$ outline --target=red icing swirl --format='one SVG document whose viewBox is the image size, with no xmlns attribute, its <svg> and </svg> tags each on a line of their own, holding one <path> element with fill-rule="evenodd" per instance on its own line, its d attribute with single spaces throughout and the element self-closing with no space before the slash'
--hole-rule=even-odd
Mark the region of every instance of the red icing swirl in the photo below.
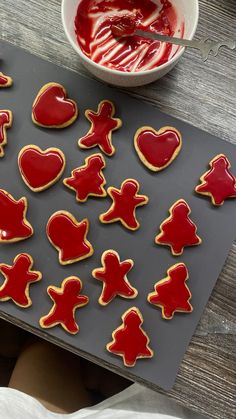
<svg viewBox="0 0 236 419">
<path fill-rule="evenodd" d="M 136 207 L 144 205 L 148 203 L 148 197 L 144 195 L 138 195 L 139 185 L 137 181 L 133 179 L 126 179 L 122 184 L 120 190 L 113 187 L 108 187 L 108 193 L 113 200 L 113 204 L 107 212 L 99 216 L 101 222 L 106 223 L 110 223 L 120 221 L 122 225 L 129 229 L 134 230 L 138 229 L 140 225 L 137 221 L 135 211 Z"/>
<path fill-rule="evenodd" d="M 156 244 L 166 245 L 170 246 L 173 255 L 177 256 L 182 254 L 185 247 L 188 246 L 198 245 L 201 243 L 201 239 L 196 235 L 197 228 L 195 224 L 194 224 L 189 217 L 191 210 L 187 203 L 182 199 L 176 202 L 170 209 L 170 217 L 163 222 L 160 227 L 161 233 L 156 236 L 155 240 Z"/>
<path fill-rule="evenodd" d="M 130 17 L 135 20 L 137 29 L 140 29 L 172 36 L 183 36 L 184 28 L 184 24 L 178 16 L 175 8 L 170 0 L 160 0 L 156 3 L 151 0 L 108 0 L 82 0 L 79 4 L 75 21 L 75 30 L 77 35 L 77 39 L 82 52 L 95 62 L 110 68 L 126 72 L 150 70 L 166 62 L 175 55 L 179 48 L 175 46 L 150 39 L 134 35 L 123 38 L 116 38 L 113 34 L 111 28 L 114 22 L 119 18 L 126 16 Z"/>
<path fill-rule="evenodd" d="M 222 154 L 217 156 L 209 163 L 211 168 L 210 170 L 201 177 L 201 184 L 196 187 L 196 192 L 205 195 L 210 195 L 214 205 L 222 205 L 226 199 L 231 198 L 236 198 L 236 178 L 232 174 L 230 170 L 230 163 L 225 155 Z"/>
<path fill-rule="evenodd" d="M 89 221 L 85 219 L 79 222 L 69 213 L 65 211 L 58 211 L 51 216 L 48 221 L 46 230 L 48 238 L 52 244 L 59 252 L 59 262 L 64 265 L 76 262 L 86 258 L 93 254 L 93 249 L 86 237 L 89 227 Z"/>
<path fill-rule="evenodd" d="M 132 269 L 133 265 L 133 260 L 126 260 L 120 263 L 120 259 L 118 253 L 112 250 L 109 250 L 104 252 L 102 256 L 102 260 L 103 268 L 98 268 L 93 270 L 92 274 L 94 278 L 98 280 L 103 282 L 103 289 L 98 302 L 102 305 L 106 305 L 112 301 L 116 296 L 119 296 L 127 298 L 135 298 L 137 295 L 137 290 L 131 286 L 127 278 L 127 273 Z"/>
<path fill-rule="evenodd" d="M 168 276 L 155 284 L 154 288 L 155 292 L 148 294 L 148 301 L 152 304 L 156 306 L 161 307 L 162 311 L 162 317 L 166 319 L 172 319 L 175 312 L 184 312 L 188 313 L 192 312 L 192 307 L 189 301 L 191 297 L 191 294 L 186 284 L 188 277 L 188 271 L 184 263 L 178 263 L 167 270 Z"/>
<path fill-rule="evenodd" d="M 0 190 L 0 215 L 1 213 L 0 222 L 0 242 L 11 242 L 23 240 L 29 238 L 33 233 L 33 229 L 29 222 L 25 219 L 27 208 L 27 199 L 24 197 L 17 201 L 7 192 L 1 189 Z"/>
<path fill-rule="evenodd" d="M 29 286 L 31 283 L 39 281 L 42 277 L 42 274 L 40 272 L 31 270 L 33 263 L 31 256 L 25 253 L 21 253 L 15 257 L 14 262 L 12 266 L 4 264 L 0 264 L 0 271 L 6 279 L 0 289 L 0 301 L 6 301 L 11 299 L 18 305 L 24 307 L 28 307 L 32 304 L 31 300 L 29 296 Z"/>
<path fill-rule="evenodd" d="M 149 339 L 148 337 L 141 327 L 143 323 L 143 319 L 141 314 L 137 308 L 133 307 L 125 312 L 122 317 L 123 322 L 122 325 L 115 330 L 112 335 L 113 341 L 106 346 L 108 351 L 117 355 L 122 356 L 125 366 L 130 367 L 135 366 L 137 358 L 150 358 L 153 356 L 153 352 L 149 346 Z"/>
<path fill-rule="evenodd" d="M 59 149 L 53 148 L 48 149 L 44 151 L 38 147 L 29 145 L 23 148 L 20 152 L 18 158 L 18 163 L 21 174 L 26 183 L 31 189 L 35 191 L 39 191 L 47 188 L 53 184 L 59 177 L 61 175 L 65 165 L 65 159 L 63 153 Z"/>
<path fill-rule="evenodd" d="M 11 86 L 12 82 L 12 81 L 11 77 L 7 76 L 0 72 L 0 88 L 3 87 L 7 87 Z"/>
<path fill-rule="evenodd" d="M 80 294 L 82 287 L 82 283 L 80 279 L 76 277 L 67 277 L 62 283 L 61 288 L 57 288 L 53 286 L 49 286 L 47 290 L 49 296 L 53 300 L 54 304 L 52 308 L 48 314 L 40 319 L 40 323 L 41 327 L 46 328 L 54 327 L 59 324 L 68 332 L 74 334 L 79 331 L 79 327 L 75 320 L 75 309 L 85 306 L 89 301 L 88 297 Z"/>
</svg>

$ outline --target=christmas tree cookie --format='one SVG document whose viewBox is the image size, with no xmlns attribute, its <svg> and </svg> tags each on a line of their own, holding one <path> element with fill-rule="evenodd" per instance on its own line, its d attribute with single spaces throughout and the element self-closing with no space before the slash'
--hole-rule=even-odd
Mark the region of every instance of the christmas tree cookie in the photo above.
<svg viewBox="0 0 236 419">
<path fill-rule="evenodd" d="M 26 197 L 23 197 L 17 201 L 6 191 L 0 188 L 0 243 L 7 243 L 20 241 L 29 238 L 33 233 L 33 228 L 26 218 L 27 206 L 28 206 Z"/>
<path fill-rule="evenodd" d="M 83 219 L 82 221 L 78 222 L 73 215 L 66 211 L 61 210 L 54 213 L 48 220 L 46 230 L 48 238 L 52 245 L 58 250 L 59 254 L 59 264 L 65 265 L 80 261 L 91 256 L 94 251 L 92 246 L 87 239 L 87 235 L 89 228 L 89 223 L 88 219 Z"/>
<path fill-rule="evenodd" d="M 46 289 L 49 296 L 53 302 L 53 306 L 47 315 L 41 317 L 39 323 L 42 328 L 49 328 L 53 327 L 57 325 L 61 325 L 68 333 L 75 334 L 79 331 L 79 327 L 75 320 L 75 310 L 84 306 L 88 304 L 89 300 L 87 296 L 80 294 L 82 287 L 82 281 L 78 277 L 72 276 L 63 280 L 60 288 L 54 286 L 50 286 Z"/>
<path fill-rule="evenodd" d="M 157 307 L 161 308 L 163 318 L 168 320 L 172 319 L 175 313 L 178 312 L 190 313 L 193 309 L 190 303 L 191 295 L 190 291 L 186 284 L 188 277 L 188 272 L 187 268 L 184 263 L 179 263 L 170 267 L 167 272 L 167 277 L 157 282 L 154 286 L 155 291 L 149 294 L 147 299 L 149 303 Z"/>
<path fill-rule="evenodd" d="M 123 358 L 124 365 L 127 367 L 134 367 L 136 363 L 137 359 L 152 358 L 154 353 L 149 346 L 150 339 L 142 328 L 143 318 L 140 312 L 137 307 L 132 307 L 125 312 L 122 316 L 122 325 L 115 329 L 112 335 L 113 340 L 106 347 L 108 351 Z"/>
<path fill-rule="evenodd" d="M 103 253 L 101 260 L 102 262 L 102 268 L 93 269 L 92 273 L 93 277 L 98 280 L 103 282 L 103 287 L 102 292 L 98 300 L 100 304 L 104 306 L 111 302 L 116 296 L 120 296 L 126 298 L 135 298 L 139 292 L 129 283 L 127 276 L 128 272 L 133 268 L 134 262 L 130 259 L 125 260 L 121 262 L 119 255 L 116 251 L 112 250 L 108 250 Z"/>
<path fill-rule="evenodd" d="M 32 270 L 33 263 L 33 259 L 29 254 L 25 253 L 21 253 L 16 256 L 13 262 L 12 266 L 2 263 L 0 265 L 0 272 L 5 278 L 4 282 L 0 288 L 0 301 L 5 301 L 12 300 L 16 304 L 21 307 L 26 308 L 32 305 L 31 299 L 29 295 L 29 287 L 31 283 L 37 282 L 41 280 L 42 276 L 41 272 Z"/>
<path fill-rule="evenodd" d="M 100 153 L 89 156 L 85 160 L 85 164 L 82 166 L 75 169 L 71 172 L 71 177 L 67 178 L 63 180 L 64 185 L 76 192 L 76 200 L 79 202 L 86 202 L 89 196 L 101 197 L 105 197 L 107 194 L 104 188 L 106 181 L 102 171 L 106 165 L 105 161 L 102 155 Z"/>
<path fill-rule="evenodd" d="M 199 245 L 202 241 L 196 233 L 197 229 L 196 225 L 193 223 L 189 217 L 191 210 L 185 200 L 181 199 L 176 201 L 169 210 L 170 216 L 161 224 L 160 229 L 161 232 L 155 237 L 155 243 L 159 245 L 165 245 L 170 247 L 171 251 L 174 256 L 178 256 L 182 254 L 185 247 L 190 246 Z"/>
<path fill-rule="evenodd" d="M 236 178 L 232 174 L 230 170 L 231 165 L 227 157 L 223 154 L 219 154 L 212 159 L 209 164 L 211 169 L 202 175 L 200 179 L 201 183 L 194 190 L 199 194 L 205 195 L 210 197 L 213 205 L 218 206 L 223 205 L 225 200 L 229 198 L 236 198 Z"/>
<path fill-rule="evenodd" d="M 148 197 L 144 195 L 138 195 L 139 189 L 139 184 L 136 180 L 132 179 L 127 179 L 122 182 L 120 190 L 113 187 L 109 187 L 107 191 L 113 202 L 109 210 L 105 213 L 100 215 L 99 219 L 103 223 L 111 223 L 115 222 L 120 221 L 122 225 L 128 229 L 132 230 L 136 230 L 141 226 L 137 220 L 136 215 L 136 207 L 144 205 L 148 203 Z"/>
<path fill-rule="evenodd" d="M 0 157 L 3 157 L 5 153 L 4 151 L 4 147 L 7 143 L 7 129 L 11 127 L 13 118 L 12 113 L 10 110 L 0 110 Z"/>
<path fill-rule="evenodd" d="M 91 127 L 87 134 L 83 137 L 79 139 L 78 144 L 81 148 L 88 149 L 98 146 L 106 155 L 111 156 L 115 153 L 115 149 L 112 143 L 112 132 L 116 130 L 122 126 L 122 121 L 118 118 L 114 118 L 115 111 L 115 107 L 113 103 L 108 100 L 104 100 L 99 103 L 97 112 L 90 110 L 86 110 L 85 114 L 86 118 L 90 121 Z"/>
</svg>

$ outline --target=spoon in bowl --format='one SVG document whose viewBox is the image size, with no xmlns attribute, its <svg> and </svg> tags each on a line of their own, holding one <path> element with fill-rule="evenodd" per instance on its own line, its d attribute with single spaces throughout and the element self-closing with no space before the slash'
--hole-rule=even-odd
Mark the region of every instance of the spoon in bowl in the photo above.
<svg viewBox="0 0 236 419">
<path fill-rule="evenodd" d="M 170 43 L 175 45 L 179 45 L 184 47 L 188 47 L 200 50 L 203 61 L 206 61 L 208 58 L 210 53 L 212 52 L 214 56 L 217 56 L 220 48 L 224 46 L 232 50 L 236 49 L 236 42 L 230 40 L 226 40 L 218 42 L 212 40 L 208 37 L 206 37 L 201 40 L 189 40 L 181 38 L 173 37 L 146 31 L 138 29 L 136 21 L 135 16 L 125 15 L 113 20 L 111 27 L 112 34 L 119 39 L 135 35 L 154 40 L 162 42 Z"/>
</svg>

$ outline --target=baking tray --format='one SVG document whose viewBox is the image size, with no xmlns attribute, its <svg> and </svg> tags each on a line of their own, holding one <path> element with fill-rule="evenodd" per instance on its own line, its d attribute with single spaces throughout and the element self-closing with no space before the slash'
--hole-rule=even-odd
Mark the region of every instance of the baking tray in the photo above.
<svg viewBox="0 0 236 419">
<path fill-rule="evenodd" d="M 229 200 L 220 208 L 214 208 L 208 199 L 196 195 L 193 190 L 200 177 L 208 168 L 208 163 L 216 154 L 225 153 L 231 161 L 233 173 L 236 173 L 236 147 L 163 113 L 151 106 L 121 93 L 116 89 L 56 66 L 7 43 L 1 43 L 1 71 L 12 76 L 14 80 L 14 87 L 0 91 L 0 109 L 12 109 L 14 117 L 13 127 L 8 131 L 8 144 L 5 148 L 5 156 L 0 162 L 0 188 L 6 189 L 16 198 L 27 196 L 29 205 L 27 217 L 36 232 L 31 238 L 21 242 L 0 246 L 0 262 L 11 264 L 15 256 L 21 252 L 29 252 L 34 260 L 34 269 L 42 271 L 43 280 L 29 288 L 33 304 L 28 310 L 20 308 L 11 302 L 0 302 L 0 315 L 9 319 L 34 332 L 127 377 L 152 387 L 159 386 L 166 390 L 172 388 L 181 361 L 218 277 L 235 236 L 236 229 L 235 200 Z M 137 210 L 137 216 L 142 226 L 137 232 L 130 232 L 117 223 L 106 225 L 99 223 L 98 216 L 110 207 L 110 199 L 90 199 L 84 204 L 76 203 L 74 193 L 65 187 L 61 180 L 48 190 L 41 193 L 34 193 L 29 190 L 20 177 L 17 164 L 17 156 L 21 148 L 28 144 L 35 144 L 44 149 L 53 145 L 63 150 L 66 156 L 66 169 L 63 177 L 68 177 L 72 169 L 83 164 L 85 157 L 94 153 L 97 149 L 85 151 L 78 148 L 77 139 L 88 131 L 89 124 L 83 114 L 87 108 L 96 109 L 99 102 L 104 99 L 112 100 L 116 107 L 116 116 L 123 120 L 123 127 L 112 135 L 116 150 L 115 157 L 105 159 L 107 166 L 104 172 L 108 186 L 113 185 L 118 187 L 125 178 L 136 178 L 141 184 L 140 192 L 149 196 L 150 201 L 148 205 Z M 60 209 L 69 211 L 79 220 L 87 216 L 91 223 L 88 237 L 95 249 L 94 255 L 89 259 L 64 267 L 59 265 L 57 252 L 50 244 L 45 233 L 45 226 L 50 215 Z M 53 304 L 45 290 L 50 283 L 58 287 L 62 280 L 71 275 L 77 275 L 83 280 L 83 292 L 90 297 L 90 304 L 76 313 L 76 318 L 80 326 L 80 332 L 74 336 L 67 333 L 60 327 L 45 330 L 41 329 L 38 322 L 40 317 L 48 312 Z M 152 173 L 141 163 L 133 147 L 133 137 L 136 130 L 143 125 L 150 125 L 157 129 L 169 124 L 181 131 L 184 145 L 180 154 L 170 167 L 160 173 Z M 36 127 L 31 120 L 31 108 L 33 100 L 42 85 L 51 81 L 64 84 L 70 97 L 77 101 L 80 112 L 78 120 L 70 127 L 60 130 L 52 130 Z M 122 313 L 134 305 L 140 309 L 144 319 L 144 328 L 150 338 L 150 345 L 156 355 L 151 359 L 138 360 L 134 368 L 123 367 L 122 359 L 107 352 L 105 346 L 111 339 L 112 331 L 120 325 Z M 152 291 L 154 283 L 165 276 L 167 268 L 178 262 L 186 263 L 190 276 L 188 285 L 192 293 L 193 312 L 189 314 L 176 314 L 171 321 L 162 320 L 160 311 L 146 302 L 147 294 Z M 198 234 L 204 240 L 201 246 L 185 249 L 183 257 L 174 258 L 167 247 L 154 245 L 154 238 L 159 230 L 159 224 L 168 216 L 168 209 L 178 198 L 185 198 L 192 210 L 192 218 L 198 227 Z M 120 254 L 121 260 L 132 258 L 136 264 L 129 274 L 129 280 L 140 292 L 135 300 L 116 299 L 106 307 L 99 306 L 98 300 L 102 287 L 100 282 L 91 277 L 92 269 L 101 266 L 101 255 L 105 249 L 114 249 Z"/>
</svg>

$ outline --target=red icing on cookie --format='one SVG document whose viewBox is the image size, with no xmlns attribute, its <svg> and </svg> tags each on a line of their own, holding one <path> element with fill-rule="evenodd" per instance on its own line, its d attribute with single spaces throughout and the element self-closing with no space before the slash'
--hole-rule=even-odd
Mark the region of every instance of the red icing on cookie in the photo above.
<svg viewBox="0 0 236 419">
<path fill-rule="evenodd" d="M 24 197 L 17 201 L 7 192 L 4 190 L 0 189 L 0 242 L 13 242 L 23 240 L 29 238 L 33 233 L 33 229 L 29 222 L 26 220 L 27 204 L 27 199 Z"/>
<path fill-rule="evenodd" d="M 51 216 L 48 221 L 46 230 L 48 238 L 51 243 L 59 252 L 59 262 L 63 265 L 70 264 L 81 260 L 87 258 L 93 254 L 93 248 L 89 241 L 88 241 L 86 237 L 88 232 L 89 227 L 89 223 L 88 219 L 84 219 L 80 222 L 77 221 L 73 215 L 66 211 L 58 211 Z"/>
<path fill-rule="evenodd" d="M 65 159 L 64 155 L 61 150 L 54 148 L 49 148 L 44 151 L 37 146 L 33 145 L 29 145 L 24 147 L 20 152 L 18 158 L 18 163 L 20 172 L 24 181 L 30 189 L 36 192 L 44 190 L 48 188 L 57 181 L 62 174 L 65 166 Z"/>
<path fill-rule="evenodd" d="M 171 164 L 172 161 L 176 158 L 180 151 L 182 146 L 182 137 L 179 131 L 172 127 L 166 126 L 157 131 L 150 127 L 143 127 L 137 130 L 134 139 L 134 145 L 139 157 L 144 164 L 151 170 L 156 172 L 162 170 Z"/>
<path fill-rule="evenodd" d="M 98 146 L 103 152 L 109 156 L 113 155 L 115 153 L 115 149 L 112 143 L 112 132 L 118 129 L 122 124 L 121 120 L 117 118 L 113 118 L 115 112 L 115 108 L 112 102 L 105 100 L 99 103 L 97 112 L 88 109 L 85 113 L 86 118 L 91 122 L 91 127 L 88 133 L 83 137 L 79 139 L 78 143 L 81 148 L 92 148 Z"/>
<path fill-rule="evenodd" d="M 131 230 L 135 230 L 139 228 L 140 224 L 138 222 L 136 218 L 135 211 L 136 207 L 144 205 L 148 203 L 148 197 L 144 195 L 138 195 L 139 188 L 139 184 L 136 180 L 132 179 L 127 179 L 122 182 L 120 190 L 113 187 L 109 187 L 107 191 L 113 201 L 113 203 L 110 208 L 106 213 L 100 215 L 99 219 L 103 223 L 110 223 L 120 221 L 122 225 Z"/>
<path fill-rule="evenodd" d="M 76 192 L 76 200 L 80 202 L 86 202 L 89 196 L 104 197 L 106 196 L 106 192 L 103 185 L 107 184 L 103 175 L 102 170 L 106 166 L 104 158 L 101 154 L 95 154 L 90 156 L 85 159 L 85 165 L 75 169 L 71 173 L 71 177 L 63 180 L 64 185 Z"/>
<path fill-rule="evenodd" d="M 8 110 L 0 110 L 0 157 L 3 157 L 4 155 L 4 148 L 3 148 L 7 143 L 7 135 L 6 130 L 11 127 L 12 123 L 12 112 Z"/>
<path fill-rule="evenodd" d="M 10 87 L 11 86 L 13 82 L 11 77 L 4 75 L 1 71 L 0 73 L 0 88 Z"/>
<path fill-rule="evenodd" d="M 29 296 L 29 285 L 34 282 L 41 280 L 42 276 L 41 272 L 37 271 L 32 271 L 31 269 L 33 265 L 33 260 L 31 256 L 25 253 L 21 253 L 15 257 L 14 261 L 12 266 L 5 264 L 0 264 L 0 271 L 5 279 L 4 283 L 0 288 L 0 301 L 7 301 L 10 299 L 14 301 L 18 305 L 25 308 L 31 306 L 32 302 Z"/>
<path fill-rule="evenodd" d="M 184 247 L 189 246 L 198 245 L 203 241 L 196 235 L 197 228 L 195 224 L 194 224 L 189 217 L 191 210 L 187 203 L 182 199 L 180 199 L 169 209 L 170 215 L 160 226 L 161 233 L 156 236 L 155 241 L 156 244 L 166 245 L 170 246 L 172 254 L 176 256 L 183 254 Z"/>
<path fill-rule="evenodd" d="M 72 100 L 67 98 L 66 91 L 63 86 L 57 83 L 48 83 L 41 88 L 33 104 L 32 111 L 32 118 L 35 123 L 40 126 L 50 128 L 63 128 L 73 123 L 76 119 L 78 115 L 78 111 L 76 103 Z"/>
<path fill-rule="evenodd" d="M 184 312 L 188 313 L 192 312 L 193 308 L 189 302 L 191 298 L 191 294 L 189 289 L 186 284 L 188 277 L 188 271 L 184 263 L 179 263 L 170 267 L 167 272 L 168 276 L 158 282 L 154 285 L 155 292 L 148 294 L 148 301 L 152 304 L 162 309 L 162 317 L 165 319 L 172 319 L 175 312 Z"/>
<path fill-rule="evenodd" d="M 49 286 L 47 289 L 48 294 L 54 303 L 53 307 L 48 314 L 40 319 L 40 326 L 43 328 L 48 328 L 53 327 L 57 325 L 61 325 L 68 333 L 74 334 L 79 331 L 79 327 L 75 320 L 75 310 L 84 306 L 89 303 L 89 297 L 80 294 L 82 287 L 82 281 L 78 277 L 72 276 L 63 280 L 60 288 L 52 286 Z"/>
<path fill-rule="evenodd" d="M 202 183 L 196 187 L 195 190 L 197 193 L 210 196 L 212 201 L 213 205 L 219 206 L 224 204 L 225 199 L 232 198 L 236 198 L 236 179 L 229 170 L 231 166 L 229 161 L 225 155 L 221 154 L 215 157 L 211 160 L 209 164 L 211 169 L 204 174 L 200 179 Z"/>
<path fill-rule="evenodd" d="M 143 320 L 142 316 L 140 312 L 136 307 L 133 307 L 128 310 L 122 315 L 123 324 L 115 330 L 112 334 L 113 341 L 106 346 L 107 350 L 112 353 L 121 356 L 123 359 L 124 365 L 128 367 L 133 367 L 136 363 L 137 358 L 153 358 L 153 351 L 150 349 L 149 344 L 150 340 L 142 328 Z"/>
<path fill-rule="evenodd" d="M 113 250 L 108 250 L 103 253 L 102 258 L 102 263 L 103 267 L 95 269 L 91 272 L 94 278 L 103 282 L 103 289 L 98 302 L 102 305 L 106 305 L 112 301 L 116 296 L 119 296 L 127 298 L 135 298 L 138 293 L 136 289 L 131 286 L 129 282 L 127 277 L 127 273 L 132 269 L 134 262 L 130 259 L 120 262 L 120 258 L 118 253 Z"/>
</svg>

